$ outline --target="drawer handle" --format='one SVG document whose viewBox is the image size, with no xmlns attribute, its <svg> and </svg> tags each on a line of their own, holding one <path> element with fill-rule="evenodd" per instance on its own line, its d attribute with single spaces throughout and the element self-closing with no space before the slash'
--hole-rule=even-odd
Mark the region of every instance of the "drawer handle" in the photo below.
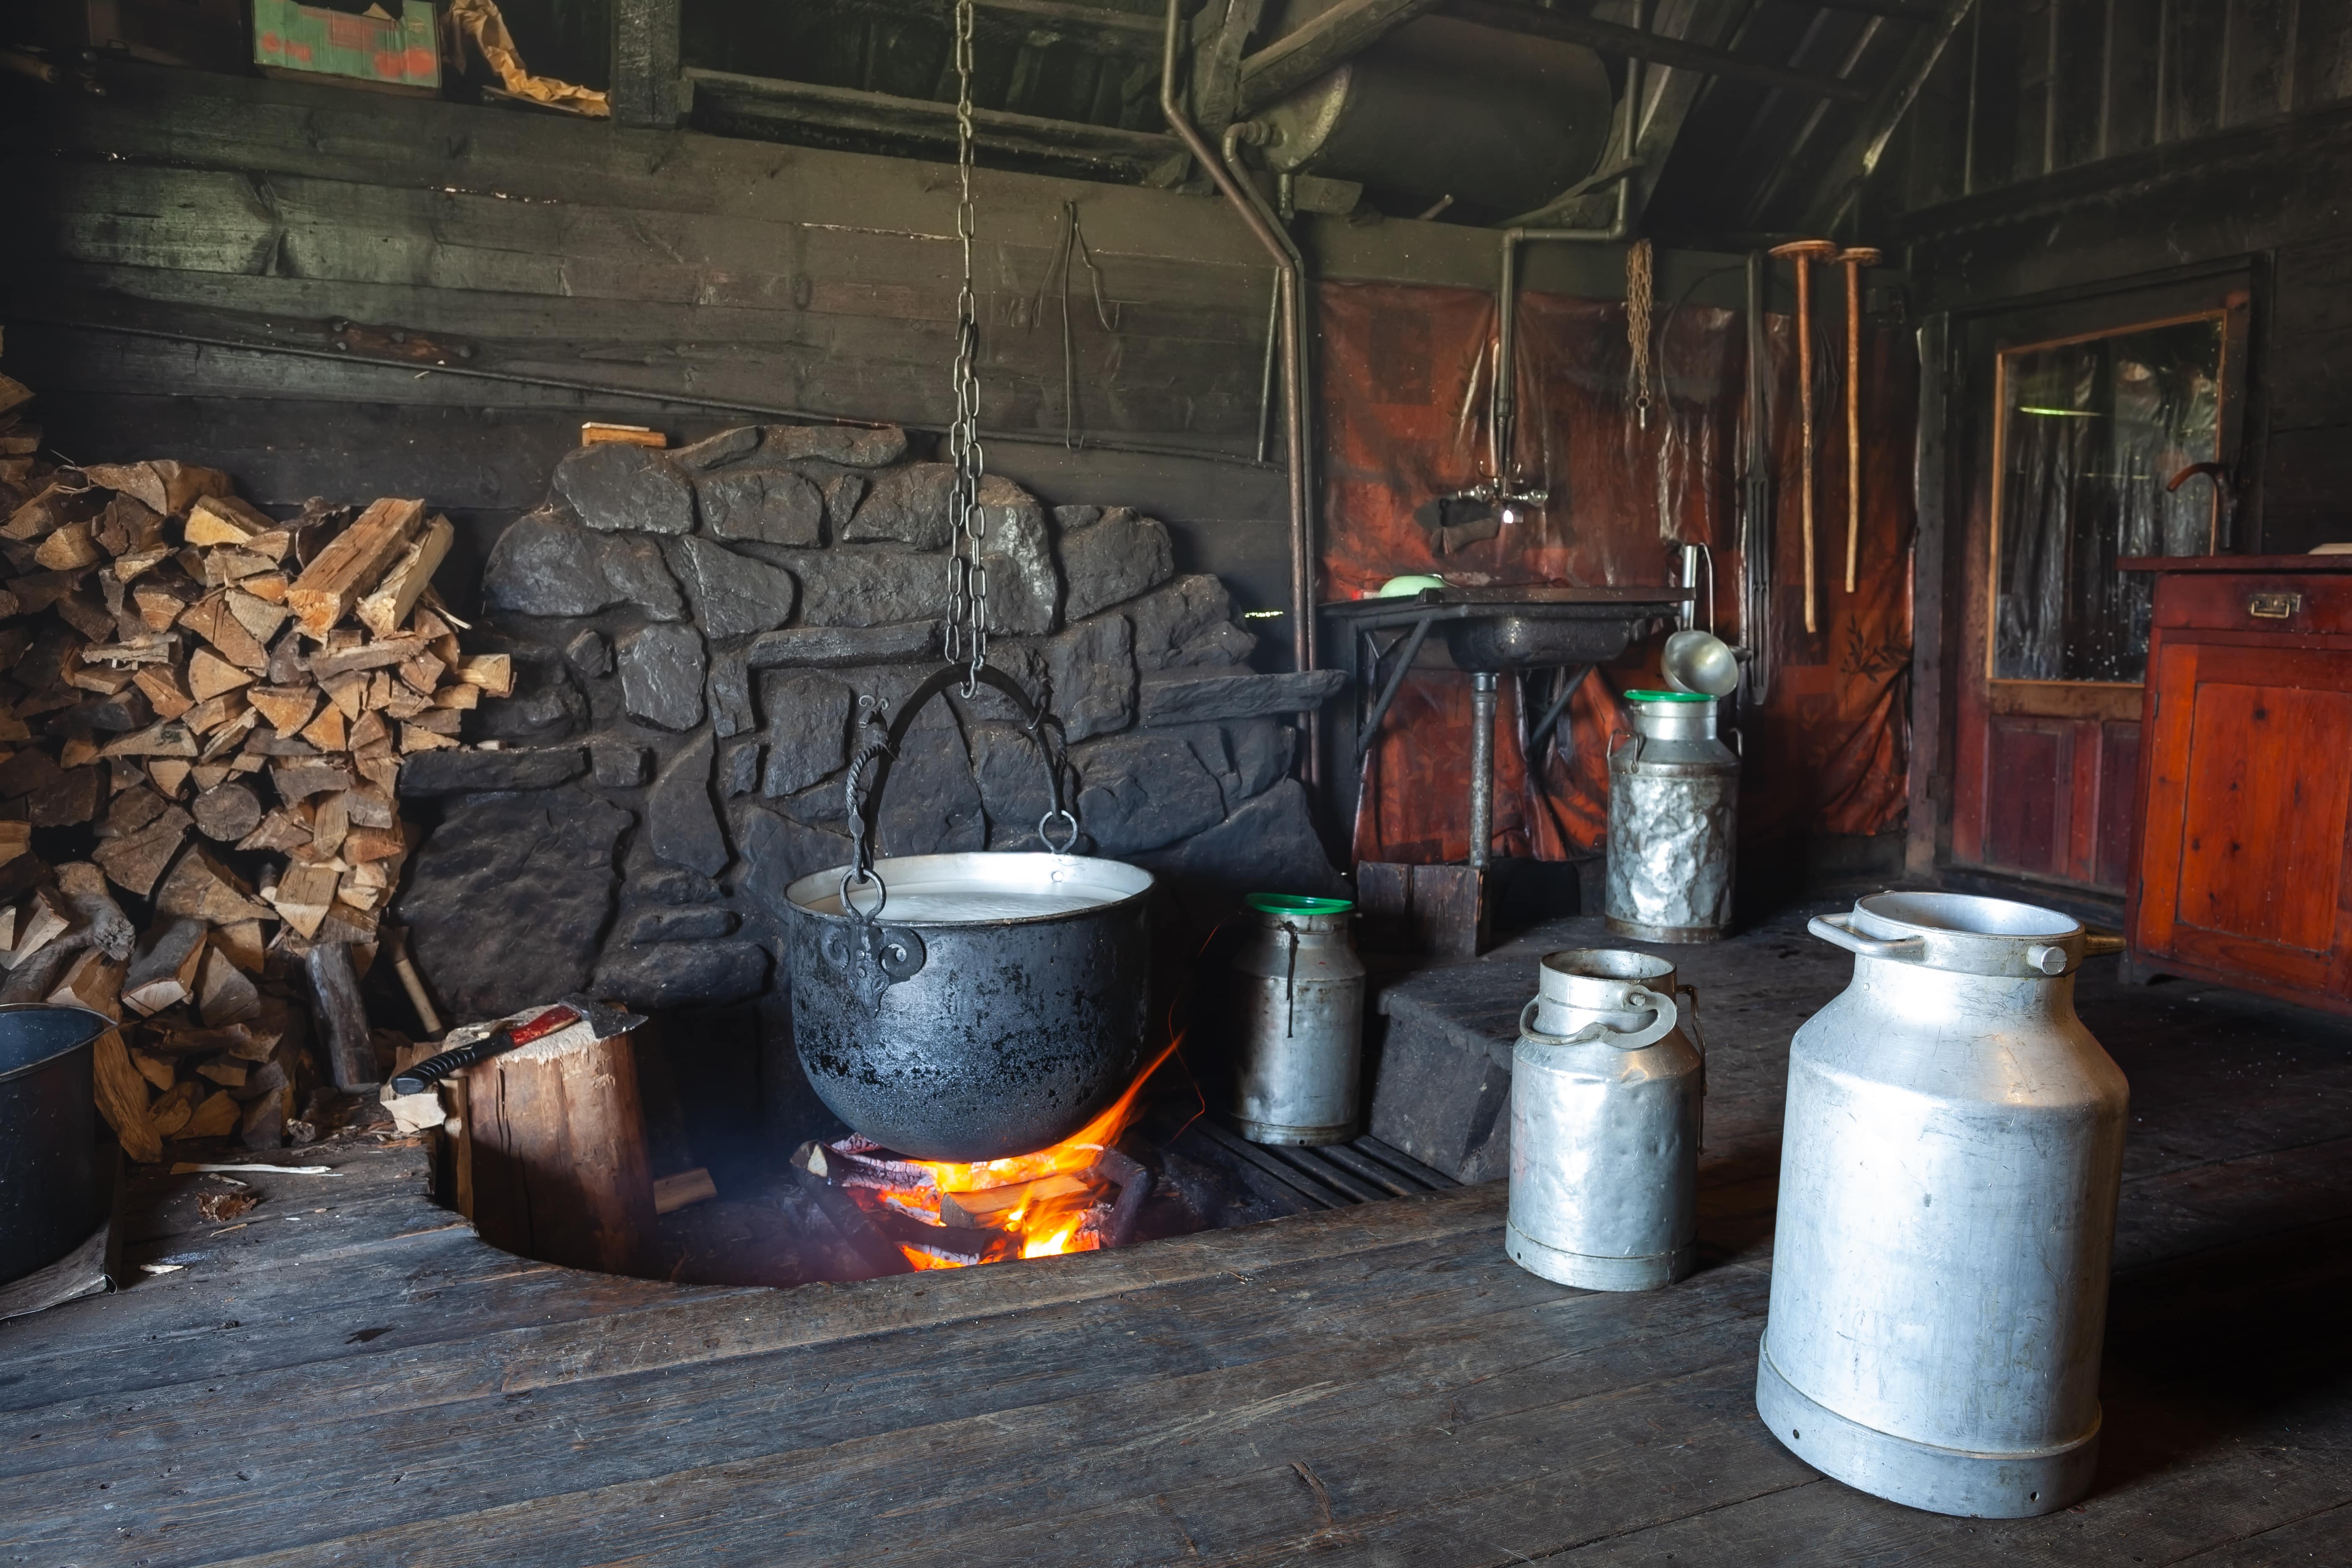
<svg viewBox="0 0 2352 1568">
<path fill-rule="evenodd" d="M 2302 594 L 2288 592 L 2267 592 L 2250 595 L 2247 612 L 2254 618 L 2275 620 L 2290 619 L 2299 613 L 2302 605 Z"/>
</svg>

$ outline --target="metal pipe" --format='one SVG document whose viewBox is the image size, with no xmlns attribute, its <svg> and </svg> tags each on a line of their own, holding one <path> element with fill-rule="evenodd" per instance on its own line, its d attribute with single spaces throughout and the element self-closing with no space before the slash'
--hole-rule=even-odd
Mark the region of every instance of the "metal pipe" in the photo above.
<svg viewBox="0 0 2352 1568">
<path fill-rule="evenodd" d="M 1630 231 L 1630 181 L 1622 174 L 1619 177 L 1616 212 L 1612 223 L 1602 229 L 1512 228 L 1502 232 L 1500 279 L 1498 289 L 1498 340 L 1490 424 L 1490 459 L 1498 487 L 1507 476 L 1505 465 L 1516 423 L 1515 356 L 1517 272 L 1517 247 L 1520 243 L 1539 241 L 1611 243 L 1622 242 Z"/>
<path fill-rule="evenodd" d="M 1490 868 L 1494 807 L 1494 732 L 1497 703 L 1498 677 L 1494 671 L 1479 671 L 1473 674 L 1474 731 L 1472 741 L 1468 867 L 1482 871 Z"/>
<path fill-rule="evenodd" d="M 1269 292 L 1265 335 L 1265 345 L 1261 374 L 1256 448 L 1256 460 L 1262 464 L 1267 460 L 1271 444 L 1271 425 L 1276 374 L 1277 357 L 1281 342 L 1281 315 L 1284 300 L 1284 291 L 1278 273 Z"/>
<path fill-rule="evenodd" d="M 1251 197 L 1191 121 L 1179 101 L 1176 81 L 1182 0 L 1169 0 L 1163 36 L 1160 105 L 1166 121 L 1273 258 L 1283 296 L 1284 394 L 1292 582 L 1292 647 L 1297 669 L 1315 668 L 1315 637 L 1313 531 L 1307 467 L 1309 450 L 1303 367 L 1303 265 L 1295 246 Z M 1304 770 L 1308 783 L 1318 776 L 1319 716 L 1310 712 Z"/>
<path fill-rule="evenodd" d="M 1640 165 L 1632 162 L 1639 88 L 1638 68 L 1629 61 L 1621 135 L 1621 164 L 1610 177 L 1617 185 L 1616 208 L 1611 224 L 1600 229 L 1513 226 L 1502 231 L 1497 303 L 1497 343 L 1489 423 L 1490 476 L 1500 505 L 1511 489 L 1507 467 L 1516 424 L 1515 351 L 1517 246 L 1523 242 L 1613 243 L 1623 241 L 1631 228 L 1631 176 Z"/>
</svg>

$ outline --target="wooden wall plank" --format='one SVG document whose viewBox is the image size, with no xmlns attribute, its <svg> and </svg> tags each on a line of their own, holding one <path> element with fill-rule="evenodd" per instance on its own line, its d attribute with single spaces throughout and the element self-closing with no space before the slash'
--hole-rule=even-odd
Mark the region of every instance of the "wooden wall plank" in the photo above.
<svg viewBox="0 0 2352 1568">
<path fill-rule="evenodd" d="M 2219 117 L 2222 124 L 2239 124 L 2264 120 L 2288 111 L 2293 106 L 2297 21 L 2295 0 L 2227 0 L 2225 65 Z"/>
</svg>

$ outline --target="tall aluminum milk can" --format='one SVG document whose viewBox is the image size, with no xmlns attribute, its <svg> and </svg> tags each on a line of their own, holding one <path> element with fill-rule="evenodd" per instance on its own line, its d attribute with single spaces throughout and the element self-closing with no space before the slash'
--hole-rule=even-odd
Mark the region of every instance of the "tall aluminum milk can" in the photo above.
<svg viewBox="0 0 2352 1568">
<path fill-rule="evenodd" d="M 1255 893 L 1244 900 L 1245 931 L 1228 974 L 1234 1068 L 1227 1088 L 1223 1119 L 1244 1137 L 1264 1144 L 1316 1145 L 1345 1142 L 1357 1132 L 1366 970 L 1350 938 L 1353 902 L 1345 900 Z"/>
<path fill-rule="evenodd" d="M 2074 1012 L 2074 973 L 2086 954 L 2118 951 L 2116 939 L 2092 939 L 2069 917 L 2017 902 L 1947 893 L 1882 893 L 1859 900 L 1850 916 L 1814 918 L 1811 932 L 1857 955 L 1851 985 L 1797 1031 L 1791 1050 L 1770 1300 L 1758 1375 L 1758 1410 L 1775 1436 L 1811 1465 L 1861 1489 L 1915 1507 L 1958 1516 L 2004 1518 L 2046 1514 L 2076 1501 L 2092 1480 L 2100 1424 L 2097 1387 L 2127 1100 L 2126 1079 Z"/>
<path fill-rule="evenodd" d="M 1739 757 L 1718 739 L 1716 700 L 1700 694 L 1631 689 L 1625 694 L 1633 727 L 1630 737 L 1614 743 L 1609 758 L 1610 798 L 1604 903 L 1607 930 L 1613 935 L 1668 943 L 1710 942 L 1723 937 L 1731 919 Z"/>
<path fill-rule="evenodd" d="M 1594 949 L 1553 952 L 1540 961 L 1538 994 L 1524 1008 L 1514 1058 L 1510 1105 L 1507 1256 L 1545 1279 L 1590 1289 L 1628 1291 L 1658 1289 L 1685 1276 L 1695 1262 L 1696 1166 L 1702 1131 L 1704 1055 L 1694 991 L 1676 985 L 1675 966 L 1666 960 L 1630 951 Z"/>
</svg>

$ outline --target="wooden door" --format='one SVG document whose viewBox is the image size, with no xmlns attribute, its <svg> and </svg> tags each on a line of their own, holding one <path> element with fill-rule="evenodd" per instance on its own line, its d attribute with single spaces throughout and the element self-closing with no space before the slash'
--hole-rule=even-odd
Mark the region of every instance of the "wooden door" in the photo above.
<svg viewBox="0 0 2352 1568">
<path fill-rule="evenodd" d="M 1956 665 L 1949 863 L 2106 896 L 2122 896 L 2131 874 L 2145 671 L 2151 612 L 2148 579 L 2116 570 L 2125 556 L 2202 554 L 2226 548 L 2221 488 L 2200 477 L 2171 491 L 2168 482 L 2193 462 L 2234 462 L 2248 294 L 2207 284 L 1978 323 L 1968 447 L 1977 454 L 1962 559 Z"/>
<path fill-rule="evenodd" d="M 2135 952 L 2147 959 L 2242 984 L 2270 982 L 2304 993 L 2306 1000 L 2352 997 L 2352 651 L 2168 639 L 2151 673 L 2147 802 L 2133 924 Z"/>
</svg>

